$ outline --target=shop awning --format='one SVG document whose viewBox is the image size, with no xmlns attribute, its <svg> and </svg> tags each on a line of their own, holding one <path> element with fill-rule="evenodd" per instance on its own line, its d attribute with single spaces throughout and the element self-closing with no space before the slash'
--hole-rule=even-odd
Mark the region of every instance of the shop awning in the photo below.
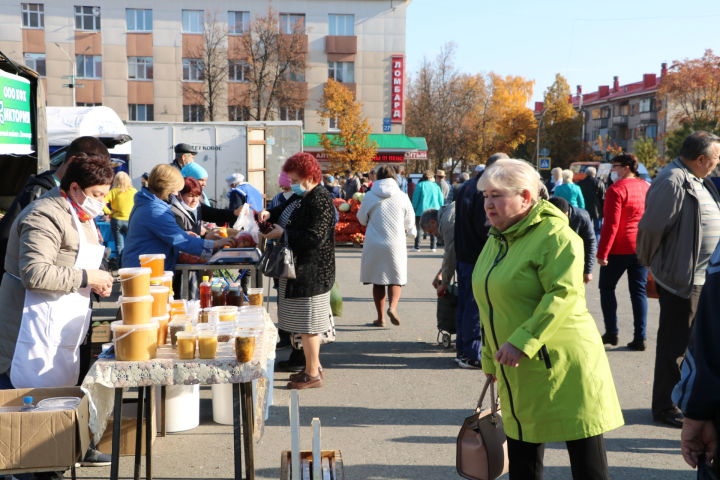
<svg viewBox="0 0 720 480">
<path fill-rule="evenodd" d="M 409 160 L 427 160 L 427 144 L 424 137 L 410 137 L 403 134 L 371 134 L 369 138 L 377 144 L 377 154 L 374 161 L 381 163 L 403 163 Z M 316 133 L 305 133 L 303 150 L 309 152 L 314 153 L 317 158 L 322 164 L 326 161 L 326 156 L 322 151 L 323 149 L 320 143 L 320 134 Z M 327 135 L 332 139 L 334 134 Z"/>
</svg>

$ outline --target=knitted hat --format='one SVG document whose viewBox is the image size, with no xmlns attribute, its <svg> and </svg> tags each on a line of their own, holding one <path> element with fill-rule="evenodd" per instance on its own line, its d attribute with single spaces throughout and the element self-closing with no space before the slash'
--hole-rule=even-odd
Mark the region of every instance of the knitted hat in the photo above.
<svg viewBox="0 0 720 480">
<path fill-rule="evenodd" d="M 207 170 L 196 162 L 193 162 L 186 165 L 182 168 L 181 173 L 184 177 L 191 177 L 199 180 L 208 178 L 208 174 Z"/>
</svg>

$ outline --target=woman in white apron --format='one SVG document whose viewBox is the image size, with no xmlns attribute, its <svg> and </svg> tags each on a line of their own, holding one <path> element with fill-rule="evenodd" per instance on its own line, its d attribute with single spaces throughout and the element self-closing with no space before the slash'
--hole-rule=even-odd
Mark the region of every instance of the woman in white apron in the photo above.
<svg viewBox="0 0 720 480">
<path fill-rule="evenodd" d="M 108 157 L 94 155 L 74 160 L 63 177 L 60 186 L 31 204 L 19 215 L 12 227 L 6 259 L 6 273 L 0 288 L 0 308 L 5 313 L 0 320 L 0 371 L 14 388 L 33 388 L 71 386 L 77 384 L 79 369 L 79 347 L 85 336 L 90 321 L 89 295 L 92 290 L 102 296 L 109 296 L 112 288 L 112 277 L 108 272 L 99 270 L 105 249 L 92 218 L 102 213 L 103 199 L 108 192 L 113 178 L 113 169 Z"/>
</svg>

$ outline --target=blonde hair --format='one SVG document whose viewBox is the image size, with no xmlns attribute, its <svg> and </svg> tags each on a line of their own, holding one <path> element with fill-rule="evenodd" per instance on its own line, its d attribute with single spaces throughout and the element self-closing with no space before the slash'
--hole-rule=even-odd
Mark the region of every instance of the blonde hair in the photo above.
<svg viewBox="0 0 720 480">
<path fill-rule="evenodd" d="M 112 188 L 117 188 L 120 192 L 124 192 L 133 187 L 132 186 L 131 180 L 128 174 L 122 171 L 120 171 L 115 174 L 115 177 L 112 184 Z"/>
<path fill-rule="evenodd" d="M 540 175 L 529 163 L 523 160 L 515 159 L 502 159 L 496 161 L 489 167 L 484 172 L 478 181 L 477 188 L 482 191 L 487 190 L 493 187 L 496 188 L 512 191 L 519 194 L 526 190 L 530 192 L 531 198 L 533 202 L 537 202 L 541 186 Z"/>
<path fill-rule="evenodd" d="M 562 171 L 562 178 L 564 183 L 572 183 L 574 174 L 571 170 L 567 169 L 563 170 Z"/>
<path fill-rule="evenodd" d="M 161 164 L 155 166 L 151 171 L 148 180 L 148 189 L 160 199 L 166 200 L 170 194 L 180 191 L 184 186 L 184 180 L 179 170 L 173 166 L 166 164 Z"/>
</svg>

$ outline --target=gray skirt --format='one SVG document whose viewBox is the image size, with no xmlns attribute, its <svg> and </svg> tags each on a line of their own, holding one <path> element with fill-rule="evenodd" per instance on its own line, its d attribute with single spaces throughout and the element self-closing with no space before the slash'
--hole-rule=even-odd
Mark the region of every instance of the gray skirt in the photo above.
<svg viewBox="0 0 720 480">
<path fill-rule="evenodd" d="M 332 313 L 330 303 L 330 292 L 310 297 L 286 298 L 285 295 L 287 279 L 279 279 L 278 308 L 278 328 L 292 333 L 309 334 L 318 334 L 326 332 L 332 327 Z"/>
</svg>

